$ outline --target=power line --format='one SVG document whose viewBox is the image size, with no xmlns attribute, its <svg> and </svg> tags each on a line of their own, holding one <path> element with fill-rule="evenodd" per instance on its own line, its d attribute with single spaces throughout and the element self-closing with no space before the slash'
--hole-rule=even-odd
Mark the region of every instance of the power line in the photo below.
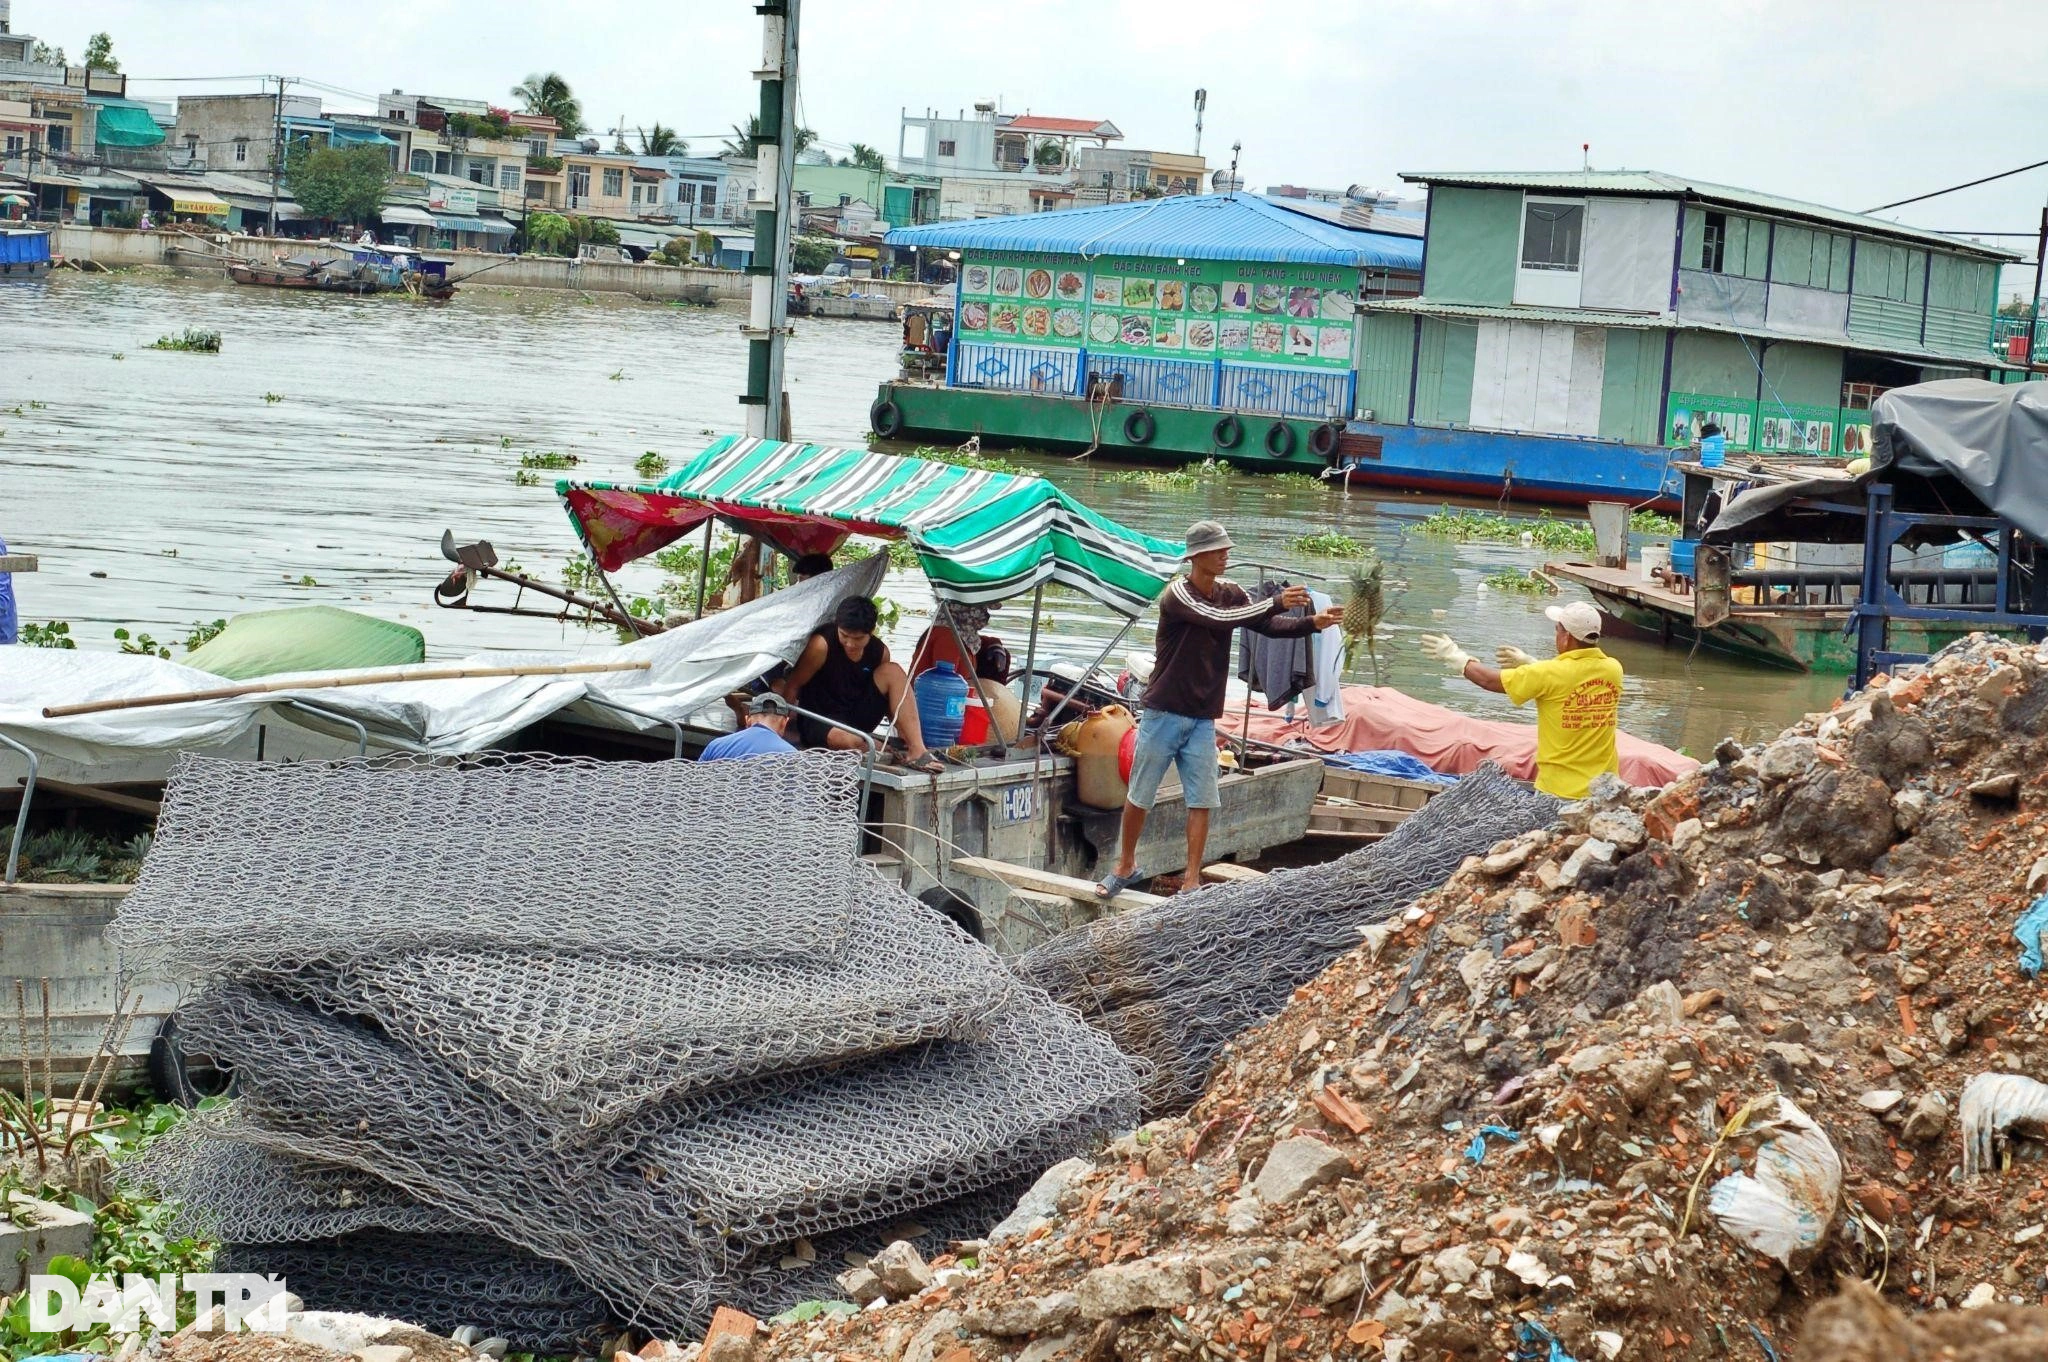
<svg viewBox="0 0 2048 1362">
<path fill-rule="evenodd" d="M 1925 194 L 1864 210 L 1867 213 L 1875 213 L 1919 202 L 2048 166 L 2048 159 L 2026 165 Z"/>
</svg>

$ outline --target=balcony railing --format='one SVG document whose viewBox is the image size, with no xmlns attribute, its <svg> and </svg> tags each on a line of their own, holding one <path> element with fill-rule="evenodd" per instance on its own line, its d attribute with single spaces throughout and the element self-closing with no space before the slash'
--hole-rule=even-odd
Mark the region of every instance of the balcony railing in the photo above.
<svg viewBox="0 0 2048 1362">
<path fill-rule="evenodd" d="M 1125 403 L 1256 413 L 1305 420 L 1344 420 L 1353 414 L 1357 379 L 1351 370 L 1299 368 L 1205 360 L 1157 358 L 956 339 L 949 357 L 948 386 L 1030 392 L 1059 396 L 1084 397 L 1092 385 L 1108 386 Z"/>
</svg>

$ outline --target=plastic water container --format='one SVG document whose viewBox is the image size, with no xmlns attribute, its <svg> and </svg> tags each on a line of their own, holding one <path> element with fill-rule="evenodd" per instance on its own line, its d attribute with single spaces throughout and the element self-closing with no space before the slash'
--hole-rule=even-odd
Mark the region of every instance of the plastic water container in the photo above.
<svg viewBox="0 0 2048 1362">
<path fill-rule="evenodd" d="M 943 748 L 957 744 L 964 723 L 969 693 L 968 684 L 949 661 L 938 661 L 918 676 L 912 686 L 925 746 L 932 748 Z"/>
<path fill-rule="evenodd" d="M 1684 540 L 1674 540 L 1670 547 L 1670 565 L 1673 572 L 1681 576 L 1689 578 L 1695 576 L 1695 564 L 1698 541 Z"/>
<path fill-rule="evenodd" d="M 1702 437 L 1700 445 L 1700 462 L 1702 466 L 1712 468 L 1721 466 L 1725 463 L 1726 437 L 1721 432 Z"/>
</svg>

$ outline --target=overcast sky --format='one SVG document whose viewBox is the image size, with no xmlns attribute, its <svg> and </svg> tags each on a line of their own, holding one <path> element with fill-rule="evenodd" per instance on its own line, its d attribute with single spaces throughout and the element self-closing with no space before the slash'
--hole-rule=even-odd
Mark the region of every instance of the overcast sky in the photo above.
<svg viewBox="0 0 2048 1362">
<path fill-rule="evenodd" d="M 1215 167 L 1239 140 L 1248 184 L 1393 185 L 1402 170 L 1573 168 L 1586 142 L 1595 168 L 1655 168 L 1858 211 L 2048 157 L 2048 10 L 2040 0 L 1548 0 L 1547 4 L 1486 0 L 1334 0 L 1286 6 L 1200 0 L 809 0 L 804 9 L 801 93 L 805 120 L 828 144 L 869 143 L 895 154 L 901 108 L 956 110 L 991 97 L 1007 110 L 1114 120 L 1134 146 L 1192 150 L 1194 88 L 1210 92 L 1202 149 Z M 754 107 L 761 24 L 745 0 L 439 0 L 351 0 L 348 4 L 271 6 L 231 0 L 13 0 L 13 25 L 79 55 L 90 32 L 109 30 L 122 67 L 133 77 L 244 77 L 214 85 L 136 83 L 130 93 L 150 99 L 210 89 L 254 89 L 257 72 L 306 77 L 367 95 L 388 88 L 507 102 L 512 84 L 533 70 L 558 70 L 573 86 L 593 127 L 665 122 L 715 152 L 718 134 Z M 2048 184 L 2046 168 L 1894 212 L 1900 220 L 1938 229 L 2025 232 L 2004 242 L 2031 255 Z M 2007 289 L 2032 286 L 2032 270 L 2007 270 Z M 330 108 L 367 108 L 370 101 L 323 94 Z"/>
</svg>

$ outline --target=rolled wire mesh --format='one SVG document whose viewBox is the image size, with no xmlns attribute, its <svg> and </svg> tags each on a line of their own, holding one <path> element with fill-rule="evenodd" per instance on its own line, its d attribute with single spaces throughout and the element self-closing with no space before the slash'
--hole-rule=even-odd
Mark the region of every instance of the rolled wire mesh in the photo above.
<svg viewBox="0 0 2048 1362">
<path fill-rule="evenodd" d="M 974 1039 L 1011 1000 L 1016 981 L 994 953 L 863 865 L 853 872 L 855 912 L 840 953 L 746 961 L 567 955 L 559 952 L 420 953 L 352 962 L 327 986 L 391 1030 L 413 1038 L 488 1088 L 530 1109 L 554 1110 L 590 1126 L 616 1118 L 664 1096 L 886 1052 L 932 1039 Z"/>
<path fill-rule="evenodd" d="M 445 1335 L 469 1325 L 508 1341 L 515 1350 L 548 1353 L 593 1352 L 611 1317 L 606 1302 L 565 1267 L 481 1234 L 406 1234 L 368 1230 L 341 1237 L 283 1243 L 226 1243 L 216 1255 L 216 1271 L 277 1274 L 310 1309 L 354 1312 L 402 1320 Z"/>
<path fill-rule="evenodd" d="M 734 762 L 611 763 L 517 753 L 458 759 L 405 756 L 295 763 L 255 763 L 182 756 L 168 784 L 154 845 L 110 935 L 132 967 L 194 976 L 428 950 L 606 950 L 690 959 L 792 956 L 839 947 L 851 909 L 847 870 L 856 857 L 858 762 L 852 755 L 813 751 Z"/>
<path fill-rule="evenodd" d="M 423 1202 L 398 1187 L 358 1168 L 302 1158 L 251 1144 L 247 1123 L 233 1104 L 193 1113 L 118 1167 L 122 1185 L 144 1190 L 173 1206 L 173 1222 L 182 1232 L 218 1241 L 274 1244 L 328 1239 L 372 1228 L 416 1234 L 453 1233 L 475 1229 L 475 1223 Z"/>
<path fill-rule="evenodd" d="M 1357 926 L 1387 917 L 1446 880 L 1465 858 L 1554 819 L 1558 801 L 1522 786 L 1488 762 L 1418 810 L 1381 841 L 1331 862 L 1204 888 L 1143 909 L 1098 920 L 1046 942 L 1016 962 L 1017 975 L 1074 1008 L 1127 1052 L 1152 1065 L 1143 1089 L 1147 1113 L 1181 1109 L 1199 1098 L 1215 1056 L 1234 1036 L 1280 1011 L 1290 994 L 1359 942 Z"/>
<path fill-rule="evenodd" d="M 700 1321 L 718 1282 L 764 1248 L 885 1218 L 1027 1174 L 1080 1151 L 1135 1120 L 1135 1074 L 1107 1040 L 1035 992 L 1021 990 L 1000 1023 L 980 1043 L 933 1042 L 845 1066 L 741 1084 L 711 1100 L 676 1099 L 576 1148 L 550 1149 L 547 1129 L 421 1053 L 357 1024 L 230 982 L 208 991 L 187 1013 L 190 1040 L 235 1066 L 248 1140 L 283 1152 L 366 1170 L 467 1221 L 487 1224 L 530 1251 L 573 1264 L 603 1263 L 601 1289 L 627 1314 L 684 1328 Z"/>
</svg>

